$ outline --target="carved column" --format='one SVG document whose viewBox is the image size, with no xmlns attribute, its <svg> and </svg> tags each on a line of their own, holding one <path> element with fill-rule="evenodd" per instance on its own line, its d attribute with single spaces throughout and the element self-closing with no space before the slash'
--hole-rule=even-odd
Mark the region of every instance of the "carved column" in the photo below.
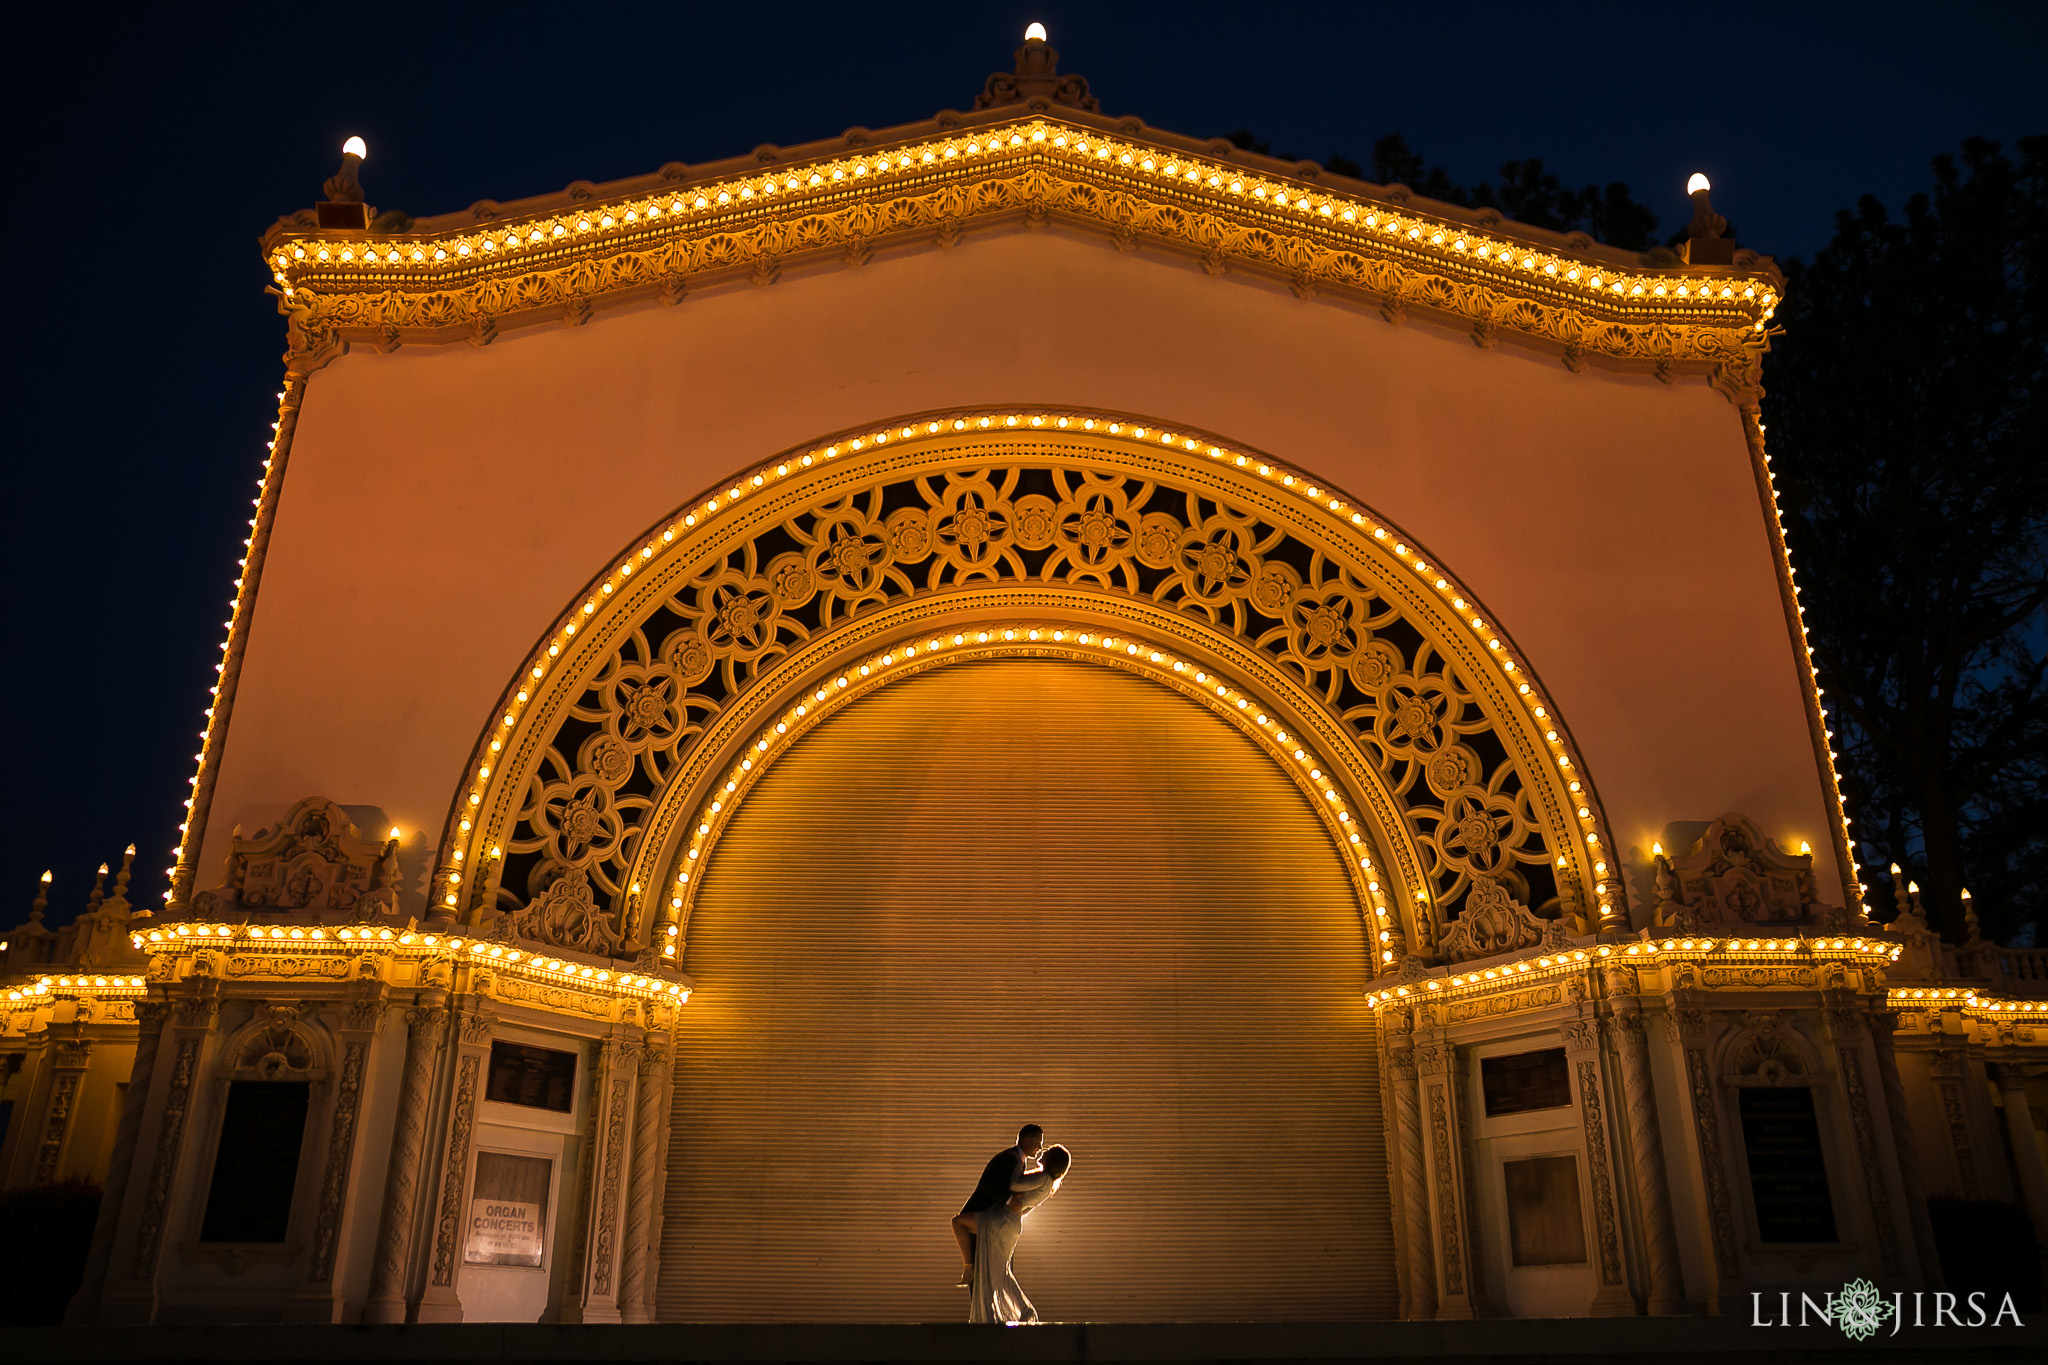
<svg viewBox="0 0 2048 1365">
<path fill-rule="evenodd" d="M 1930 1056 L 1930 1067 L 1937 1096 L 1949 1136 L 1958 1175 L 1958 1187 L 1962 1198 L 1974 1200 L 1983 1197 L 1976 1157 L 1976 1152 L 1964 1090 L 1964 1052 L 1959 1046 L 1937 1046 Z"/>
<path fill-rule="evenodd" d="M 1873 1045 L 1907 1206 L 1924 1288 L 1945 1289 L 1920 1163 L 1903 1082 L 1897 1064 L 1894 1036 L 1899 1021 L 1896 1012 L 1882 1008 L 1869 1017 Z"/>
<path fill-rule="evenodd" d="M 576 1292 L 578 1319 L 583 1322 L 620 1322 L 619 1291 L 622 1200 L 625 1185 L 632 1114 L 633 1067 L 640 1049 L 630 1042 L 610 1038 L 600 1046 L 595 1089 L 596 1114 L 595 1141 L 591 1165 L 591 1189 L 585 1206 L 588 1254 Z"/>
<path fill-rule="evenodd" d="M 1621 1059 L 1622 1086 L 1627 1115 L 1630 1153 L 1649 1281 L 1648 1310 L 1651 1315 L 1680 1315 L 1686 1312 L 1681 1270 L 1645 1026 L 1640 1001 L 1632 995 L 1614 996 L 1616 1038 Z"/>
<path fill-rule="evenodd" d="M 81 1017 L 73 1026 L 81 1035 L 73 1038 L 52 1038 L 50 1046 L 52 1074 L 31 1183 L 38 1185 L 54 1182 L 60 1173 L 61 1157 L 85 1073 L 90 1064 L 94 1043 L 82 1035 L 87 1006 L 80 1005 Z"/>
<path fill-rule="evenodd" d="M 386 994 L 380 982 L 359 982 L 351 999 L 342 1006 L 337 1034 L 342 1050 L 336 1082 L 306 1280 L 286 1307 L 287 1321 L 339 1322 L 344 1302 L 333 1290 L 337 1264 L 344 1257 L 343 1235 L 347 1224 L 348 1198 L 370 1052 L 383 1018 Z"/>
<path fill-rule="evenodd" d="M 66 1326 L 89 1322 L 96 1318 L 112 1255 L 114 1236 L 127 1193 L 145 1110 L 149 1103 L 158 1049 L 172 1007 L 165 1001 L 138 1001 L 133 1007 L 138 1027 L 136 1050 L 116 1134 L 90 1252 L 80 1285 L 63 1316 Z"/>
<path fill-rule="evenodd" d="M 1390 1021 L 1394 1028 L 1389 1047 L 1390 1069 L 1393 1080 L 1397 1160 L 1400 1183 L 1398 1196 L 1408 1272 L 1406 1315 L 1413 1320 L 1432 1320 L 1436 1311 L 1435 1251 L 1430 1226 L 1429 1190 L 1418 1090 L 1418 1074 L 1412 1043 L 1412 1023 L 1403 1012 Z"/>
<path fill-rule="evenodd" d="M 164 1033 L 155 1070 L 161 1077 L 160 1096 L 151 1096 L 154 1124 L 144 1124 L 145 1151 L 138 1153 L 138 1165 L 146 1165 L 146 1180 L 122 1210 L 98 1321 L 141 1324 L 152 1321 L 156 1310 L 158 1268 L 183 1173 L 181 1167 L 196 1086 L 216 1044 L 219 1012 L 218 979 L 209 975 L 188 978 L 182 995 L 173 1001 L 173 1015 Z"/>
<path fill-rule="evenodd" d="M 1428 1131 L 1431 1208 L 1437 1241 L 1440 1296 L 1435 1317 L 1439 1320 L 1468 1319 L 1475 1316 L 1469 1279 L 1463 1205 L 1465 1190 L 1459 1155 L 1462 1149 L 1455 1093 L 1457 1064 L 1455 1045 L 1439 1039 L 1419 1044 L 1415 1050 Z"/>
<path fill-rule="evenodd" d="M 478 1105 L 484 1091 L 494 1016 L 484 1009 L 481 997 L 469 996 L 458 1007 L 454 1016 L 458 1034 L 452 1069 L 452 1091 L 448 1107 L 446 1143 L 440 1160 L 438 1201 L 429 1238 L 430 1252 L 427 1281 L 412 1318 L 419 1322 L 462 1321 L 462 1309 L 456 1283 L 459 1274 L 467 1224 L 465 1210 Z"/>
<path fill-rule="evenodd" d="M 1600 1030 L 1590 1004 L 1579 1005 L 1580 1018 L 1563 1026 L 1568 1058 L 1573 1070 L 1580 1110 L 1595 1231 L 1593 1259 L 1597 1288 L 1589 1306 L 1592 1316 L 1634 1316 L 1639 1310 L 1628 1284 L 1623 1251 L 1608 1116 L 1610 1110 L 1601 1063 Z"/>
<path fill-rule="evenodd" d="M 447 1023 L 446 992 L 436 990 L 420 992 L 417 1007 L 407 1012 L 409 1031 L 369 1294 L 361 1316 L 365 1323 L 401 1323 L 406 1319 L 407 1273 L 411 1258 L 425 1136 L 432 1095 L 432 1081 Z"/>
<path fill-rule="evenodd" d="M 1708 1012 L 1695 1003 L 1689 992 L 1679 991 L 1665 997 L 1686 1090 L 1695 1137 L 1693 1154 L 1697 1162 L 1703 1203 L 1701 1225 L 1706 1235 L 1705 1258 L 1709 1273 L 1706 1300 L 1710 1313 L 1733 1312 L 1740 1307 L 1734 1286 L 1741 1274 L 1731 1191 L 1721 1144 L 1721 1122 L 1710 1056 L 1711 1022 Z"/>
<path fill-rule="evenodd" d="M 652 1034 L 641 1052 L 636 1086 L 620 1286 L 618 1301 L 622 1321 L 633 1323 L 653 1321 L 649 1305 L 650 1242 L 653 1207 L 661 1189 L 663 1172 L 657 1159 L 660 1117 L 671 1064 L 670 1054 Z"/>
<path fill-rule="evenodd" d="M 1903 1263 L 1891 1196 L 1864 1064 L 1864 1042 L 1861 1011 L 1853 995 L 1846 991 L 1824 990 L 1826 1029 L 1836 1054 L 1839 1079 L 1850 1120 L 1858 1168 L 1881 1267 L 1887 1276 L 1901 1275 Z"/>
<path fill-rule="evenodd" d="M 2048 1237 L 2048 1171 L 2035 1137 L 2030 1108 L 2020 1069 L 2011 1063 L 1999 1063 L 1996 1069 L 2006 1124 L 2022 1198 L 2036 1230 L 2037 1241 Z"/>
</svg>

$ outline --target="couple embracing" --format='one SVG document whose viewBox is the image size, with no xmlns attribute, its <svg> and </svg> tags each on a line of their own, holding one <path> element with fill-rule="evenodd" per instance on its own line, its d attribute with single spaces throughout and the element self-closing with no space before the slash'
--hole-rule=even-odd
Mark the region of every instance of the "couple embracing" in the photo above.
<svg viewBox="0 0 2048 1365">
<path fill-rule="evenodd" d="M 986 1165 L 977 1187 L 952 1222 L 964 1261 L 958 1286 L 971 1290 L 969 1322 L 1013 1325 L 1037 1321 L 1037 1312 L 1014 1276 L 1013 1259 L 1025 1215 L 1055 1192 L 1071 1166 L 1071 1155 L 1064 1146 L 1045 1147 L 1042 1127 L 1029 1123 L 1020 1130 L 1017 1145 L 996 1154 Z"/>
</svg>

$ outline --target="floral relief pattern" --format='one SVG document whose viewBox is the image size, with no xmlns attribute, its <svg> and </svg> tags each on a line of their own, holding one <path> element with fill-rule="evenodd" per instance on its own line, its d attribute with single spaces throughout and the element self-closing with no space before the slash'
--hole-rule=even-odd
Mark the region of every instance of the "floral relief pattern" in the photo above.
<svg viewBox="0 0 2048 1365">
<path fill-rule="evenodd" d="M 1168 607 L 1236 637 L 1319 695 L 1376 765 L 1422 855 L 1432 904 L 1447 922 L 1477 880 L 1548 919 L 1580 909 L 1576 885 L 1558 873 L 1530 787 L 1503 737 L 1458 669 L 1361 571 L 1256 512 L 1165 482 L 1048 458 L 906 476 L 847 493 L 836 492 L 694 566 L 626 634 L 545 742 L 525 786 L 494 894 L 497 909 L 521 913 L 521 933 L 550 921 L 559 946 L 629 943 L 635 898 L 627 873 L 650 815 L 697 740 L 765 668 L 817 636 L 879 607 L 985 584 L 1048 585 Z"/>
</svg>

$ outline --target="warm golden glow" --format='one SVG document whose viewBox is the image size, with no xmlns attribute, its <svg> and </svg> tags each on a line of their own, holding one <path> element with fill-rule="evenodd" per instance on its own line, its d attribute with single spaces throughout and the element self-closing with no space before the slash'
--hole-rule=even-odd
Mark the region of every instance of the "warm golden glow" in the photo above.
<svg viewBox="0 0 2048 1365">
<path fill-rule="evenodd" d="M 353 156 L 361 160 L 367 160 L 367 148 L 364 139 L 359 136 L 350 136 L 344 143 L 342 149 L 344 156 Z"/>
<path fill-rule="evenodd" d="M 485 966 L 600 995 L 686 1002 L 694 983 L 676 973 L 644 973 L 598 962 L 572 960 L 499 944 L 406 928 L 368 924 L 340 926 L 268 924 L 217 924 L 180 922 L 131 934 L 132 945 L 154 957 L 176 957 L 212 946 L 234 949 L 237 953 L 264 952 L 360 956 L 364 952 L 417 964 L 431 962 Z"/>
<path fill-rule="evenodd" d="M 1604 959 L 1635 959 L 1630 965 L 1647 968 L 1659 961 L 1710 962 L 1721 964 L 1748 962 L 1796 962 L 1816 965 L 1833 960 L 1880 968 L 1897 960 L 1903 947 L 1868 937 L 1721 938 L 1696 936 L 1572 948 L 1464 970 L 1454 968 L 1422 980 L 1419 990 L 1450 995 L 1488 992 L 1522 980 L 1595 967 Z M 1405 986 L 1368 993 L 1368 1004 L 1377 1008 L 1415 995 L 1416 988 Z"/>
</svg>

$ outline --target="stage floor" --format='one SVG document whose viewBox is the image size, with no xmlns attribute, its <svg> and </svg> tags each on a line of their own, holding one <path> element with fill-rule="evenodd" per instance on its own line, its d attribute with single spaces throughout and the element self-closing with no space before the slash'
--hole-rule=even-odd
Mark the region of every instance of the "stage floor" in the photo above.
<svg viewBox="0 0 2048 1365">
<path fill-rule="evenodd" d="M 420 1361 L 591 1362 L 601 1361 L 724 1362 L 899 1362 L 940 1365 L 956 1362 L 1370 1362 L 1374 1365 L 1453 1359 L 1497 1363 L 1620 1365 L 1654 1357 L 1658 1365 L 1703 1365 L 1735 1355 L 1754 1363 L 1862 1357 L 1892 1360 L 2037 1361 L 2048 1358 L 2048 1318 L 2021 1328 L 1911 1329 L 1858 1344 L 1830 1327 L 1764 1329 L 1733 1318 L 1502 1320 L 1459 1323 L 1276 1324 L 1054 1324 L 1008 1329 L 951 1324 L 850 1325 L 580 1326 L 501 1324 L 401 1326 L 180 1325 L 0 1329 L 0 1356 L 10 1361 Z"/>
</svg>

